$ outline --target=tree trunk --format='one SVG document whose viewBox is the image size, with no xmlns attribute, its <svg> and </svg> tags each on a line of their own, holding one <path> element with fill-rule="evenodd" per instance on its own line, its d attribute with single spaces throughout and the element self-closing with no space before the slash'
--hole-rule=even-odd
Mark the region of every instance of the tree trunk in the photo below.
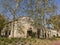
<svg viewBox="0 0 60 45">
<path fill-rule="evenodd" d="M 1 29 L 0 31 L 0 37 L 1 35 Z"/>
<path fill-rule="evenodd" d="M 37 29 L 37 37 L 40 38 L 40 29 Z"/>
</svg>

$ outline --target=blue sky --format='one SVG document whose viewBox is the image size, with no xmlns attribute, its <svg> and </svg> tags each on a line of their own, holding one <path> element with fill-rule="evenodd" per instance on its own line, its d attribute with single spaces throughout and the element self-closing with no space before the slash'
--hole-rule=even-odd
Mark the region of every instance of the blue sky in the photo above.
<svg viewBox="0 0 60 45">
<path fill-rule="evenodd" d="M 56 3 L 59 8 L 60 8 L 60 0 L 56 0 Z"/>
<path fill-rule="evenodd" d="M 57 14 L 60 14 L 60 0 L 56 0 L 56 6 L 59 8 L 57 9 Z M 6 0 L 0 0 L 0 13 L 3 12 L 4 8 L 3 8 L 3 4 Z M 20 13 L 20 15 L 26 15 L 26 13 L 23 10 L 22 8 Z M 7 12 L 7 14 L 5 14 L 12 18 L 12 16 L 11 15 L 10 12 L 9 13 Z M 23 5 L 25 4 L 23 4 L 22 7 L 24 7 Z M 11 0 L 10 0 L 11 1 Z M 27 0 L 28 1 L 28 0 Z M 6 12 L 5 13 L 6 13 Z M 19 14 L 19 13 L 18 14 Z M 10 15 L 10 16 L 9 15 Z M 48 17 L 48 16 L 47 16 Z"/>
<path fill-rule="evenodd" d="M 60 0 L 56 0 L 56 4 L 58 8 L 58 12 L 57 10 L 58 14 L 60 14 Z"/>
</svg>

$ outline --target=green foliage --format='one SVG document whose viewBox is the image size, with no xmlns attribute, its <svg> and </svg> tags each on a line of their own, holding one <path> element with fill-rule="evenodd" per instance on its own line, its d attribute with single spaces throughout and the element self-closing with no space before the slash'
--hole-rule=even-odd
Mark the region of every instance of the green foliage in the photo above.
<svg viewBox="0 0 60 45">
<path fill-rule="evenodd" d="M 4 16 L 0 14 L 0 29 L 1 31 L 4 26 L 4 20 L 5 22 Z"/>
<path fill-rule="evenodd" d="M 53 24 L 54 28 L 55 30 L 56 28 L 59 32 L 60 26 L 60 15 L 56 15 L 54 16 L 53 16 L 49 19 L 51 24 Z"/>
</svg>

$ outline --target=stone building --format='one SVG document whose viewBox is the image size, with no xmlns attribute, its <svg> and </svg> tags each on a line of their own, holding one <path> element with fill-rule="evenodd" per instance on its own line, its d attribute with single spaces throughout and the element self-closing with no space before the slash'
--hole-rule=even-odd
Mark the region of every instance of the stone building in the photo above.
<svg viewBox="0 0 60 45">
<path fill-rule="evenodd" d="M 20 38 L 19 37 L 25 38 L 29 35 L 31 35 L 26 33 L 33 31 L 31 32 L 36 32 L 36 29 L 31 25 L 31 21 L 32 23 L 33 21 L 31 18 L 27 17 L 21 17 L 15 20 L 16 21 L 11 21 L 5 24 L 5 25 L 1 33 L 1 35 L 4 35 L 8 37 L 13 37 L 13 34 L 15 38 L 16 37 Z M 13 26 L 14 26 L 14 27 L 13 28 Z M 14 33 L 13 32 L 14 30 Z"/>
<path fill-rule="evenodd" d="M 20 38 L 25 38 L 29 36 L 32 36 L 32 32 L 34 32 L 36 37 L 37 37 L 40 38 L 38 37 L 42 38 L 47 36 L 48 38 L 50 36 L 51 38 L 54 34 L 56 37 L 57 32 L 55 30 L 51 30 L 46 28 L 48 30 L 42 29 L 43 30 L 38 29 L 31 24 L 34 23 L 34 20 L 28 17 L 21 17 L 13 21 L 10 21 L 10 22 L 3 24 L 5 25 L 1 33 L 1 35 L 8 37 L 12 37 L 11 38 L 13 37 L 18 38 L 22 37 Z M 46 31 L 46 32 L 45 33 L 45 31 Z M 60 36 L 60 33 L 59 34 Z"/>
</svg>

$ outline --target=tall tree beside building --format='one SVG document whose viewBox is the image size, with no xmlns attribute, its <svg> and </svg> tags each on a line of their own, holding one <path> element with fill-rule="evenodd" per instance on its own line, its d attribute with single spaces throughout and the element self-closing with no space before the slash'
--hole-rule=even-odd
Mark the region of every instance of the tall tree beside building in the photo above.
<svg viewBox="0 0 60 45">
<path fill-rule="evenodd" d="M 4 8 L 10 12 L 13 18 L 12 21 L 13 19 L 13 35 L 12 35 L 14 38 L 14 21 L 17 17 L 17 13 L 20 12 L 20 2 L 21 4 L 22 0 L 11 0 L 11 2 L 12 2 L 16 5 L 13 6 L 9 4 L 10 0 L 7 0 L 5 4 L 4 2 Z M 14 7 L 14 8 L 13 9 L 13 7 Z"/>
<path fill-rule="evenodd" d="M 56 10 L 55 0 L 54 1 L 52 0 L 30 0 L 28 1 L 31 3 L 27 4 L 27 8 L 26 11 L 29 16 L 30 14 L 30 18 L 31 17 L 35 20 L 34 24 L 38 29 L 39 27 L 41 31 L 42 29 L 46 31 L 44 28 L 45 26 L 44 27 L 45 23 L 45 20 L 46 22 L 45 17 L 47 15 L 53 14 Z"/>
</svg>

